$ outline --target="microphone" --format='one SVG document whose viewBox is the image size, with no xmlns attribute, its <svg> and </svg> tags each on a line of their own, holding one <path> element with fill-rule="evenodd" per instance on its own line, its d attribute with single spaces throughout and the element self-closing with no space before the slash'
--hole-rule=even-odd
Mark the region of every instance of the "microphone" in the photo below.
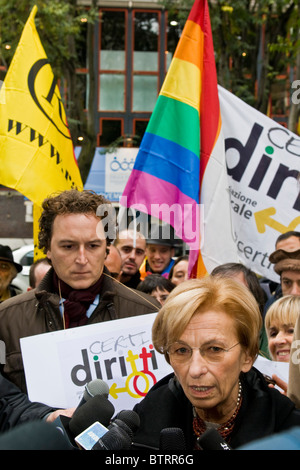
<svg viewBox="0 0 300 470">
<path fill-rule="evenodd" d="M 72 450 L 74 449 L 67 438 L 51 423 L 48 423 L 44 421 L 36 421 L 16 426 L 13 430 L 5 432 L 0 435 L 0 450 Z"/>
<path fill-rule="evenodd" d="M 160 435 L 159 445 L 159 449 L 165 452 L 174 451 L 186 451 L 185 438 L 182 429 L 174 427 L 169 427 L 171 428 L 166 428 L 161 430 Z"/>
<path fill-rule="evenodd" d="M 121 427 L 130 437 L 132 441 L 133 437 L 133 436 L 137 429 L 139 428 L 140 424 L 140 420 L 139 416 L 135 411 L 131 410 L 122 410 L 112 419 L 111 423 L 108 427 L 110 430 L 113 426 L 117 426 Z"/>
<path fill-rule="evenodd" d="M 130 438 L 132 442 L 133 436 L 133 432 L 130 428 L 126 423 L 119 419 L 115 418 L 108 427 L 108 430 L 115 428 L 122 429 Z"/>
<path fill-rule="evenodd" d="M 140 426 L 140 420 L 139 416 L 135 411 L 131 410 L 120 410 L 122 411 L 118 412 L 114 419 L 118 419 L 124 422 L 132 431 L 134 433 L 137 431 Z"/>
<path fill-rule="evenodd" d="M 115 410 L 113 405 L 108 399 L 100 395 L 98 395 L 88 401 L 80 407 L 76 409 L 69 423 L 69 428 L 73 436 L 76 436 L 80 434 L 98 420 L 103 426 L 108 427 Z"/>
<path fill-rule="evenodd" d="M 72 418 L 67 417 L 63 415 L 58 416 L 53 424 L 69 439 L 72 445 L 77 449 L 76 443 L 74 441 L 72 433 L 69 428 L 72 419 L 74 418 L 76 427 L 76 417 L 81 407 L 97 397 L 102 397 L 103 399 L 107 399 L 109 392 L 109 388 L 107 383 L 100 379 L 96 379 L 86 384 L 82 397 L 76 409 L 73 414 Z M 81 413 L 77 419 L 79 420 L 83 419 Z M 99 398 L 96 403 L 95 401 L 95 406 L 99 406 Z M 83 429 L 87 428 L 91 423 L 90 421 L 87 427 L 86 425 Z M 114 411 L 114 409 L 109 417 L 110 419 Z M 96 421 L 94 419 L 92 422 Z M 80 433 L 74 434 L 76 435 Z"/>
<path fill-rule="evenodd" d="M 105 396 L 103 397 L 108 398 L 109 392 L 109 387 L 107 383 L 100 379 L 96 379 L 92 381 L 91 381 L 85 385 L 85 388 L 81 399 L 77 407 L 77 408 L 81 406 L 91 399 L 92 398 L 98 395 Z"/>
<path fill-rule="evenodd" d="M 204 434 L 197 439 L 198 443 L 202 449 L 203 450 L 232 450 L 232 449 L 222 437 L 216 429 L 212 428 L 210 428 L 204 432 Z"/>
<path fill-rule="evenodd" d="M 130 437 L 122 428 L 118 427 L 113 427 L 101 437 L 94 445 L 91 450 L 111 450 L 115 451 L 122 450 L 126 450 L 130 449 L 132 443 L 132 439 Z"/>
<path fill-rule="evenodd" d="M 80 434 L 76 435 L 75 440 L 80 447 L 86 450 L 105 450 L 103 449 L 114 450 L 129 449 L 131 446 L 133 438 L 133 434 L 138 427 L 140 422 L 139 417 L 133 410 L 124 410 L 120 412 L 110 421 L 113 411 L 111 408 L 106 420 L 104 421 L 103 412 L 101 418 L 98 412 L 95 416 L 95 410 L 92 410 L 91 419 L 92 417 L 93 424 L 83 430 Z M 73 432 L 78 432 L 81 428 L 78 426 L 74 427 L 74 423 L 70 426 Z M 82 407 L 83 412 L 88 407 L 88 403 Z M 85 420 L 85 425 L 88 424 L 89 418 Z M 100 421 L 95 421 L 96 417 L 98 417 Z M 79 423 L 81 427 L 84 421 Z M 95 449 L 92 448 L 96 445 Z"/>
</svg>

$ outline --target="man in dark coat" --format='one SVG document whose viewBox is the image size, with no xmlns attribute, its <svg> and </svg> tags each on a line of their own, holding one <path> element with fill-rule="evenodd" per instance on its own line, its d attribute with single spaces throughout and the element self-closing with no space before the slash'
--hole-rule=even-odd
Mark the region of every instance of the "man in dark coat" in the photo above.
<svg viewBox="0 0 300 470">
<path fill-rule="evenodd" d="M 12 250 L 9 246 L 0 245 L 0 302 L 2 302 L 23 292 L 12 284 L 13 279 L 22 271 L 22 266 L 14 261 Z"/>
<path fill-rule="evenodd" d="M 26 393 L 26 386 L 20 347 L 20 338 L 53 331 L 155 312 L 160 308 L 160 304 L 152 297 L 124 286 L 112 277 L 104 265 L 107 249 L 113 239 L 116 222 L 111 204 L 102 197 L 91 191 L 83 191 L 69 190 L 48 198 L 43 203 L 43 211 L 40 218 L 39 247 L 49 259 L 52 266 L 37 288 L 8 300 L 0 305 L 0 340 L 4 341 L 6 348 L 6 362 L 3 369 L 4 375 Z"/>
</svg>

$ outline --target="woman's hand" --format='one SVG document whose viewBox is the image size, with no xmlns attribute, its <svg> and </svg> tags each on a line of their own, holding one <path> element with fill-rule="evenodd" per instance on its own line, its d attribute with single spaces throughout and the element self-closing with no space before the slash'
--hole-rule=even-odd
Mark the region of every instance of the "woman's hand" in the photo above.
<svg viewBox="0 0 300 470">
<path fill-rule="evenodd" d="M 280 390 L 281 393 L 285 395 L 287 395 L 287 391 L 288 385 L 284 380 L 280 379 L 277 375 L 273 374 L 272 377 L 273 380 L 275 381 L 276 385 L 282 389 L 282 391 Z M 275 386 L 271 384 L 269 384 L 270 389 L 271 388 L 275 388 Z"/>
</svg>

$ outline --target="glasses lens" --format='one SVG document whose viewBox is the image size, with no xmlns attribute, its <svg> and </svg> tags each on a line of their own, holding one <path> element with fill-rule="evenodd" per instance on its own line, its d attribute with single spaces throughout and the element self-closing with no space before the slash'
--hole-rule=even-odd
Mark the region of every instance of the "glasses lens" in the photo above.
<svg viewBox="0 0 300 470">
<path fill-rule="evenodd" d="M 212 363 L 219 362 L 223 360 L 225 354 L 225 350 L 222 348 L 214 346 L 208 346 L 201 349 L 201 353 L 202 357 L 205 357 L 206 361 Z"/>
<path fill-rule="evenodd" d="M 179 343 L 174 343 L 169 347 L 168 352 L 173 361 L 180 362 L 184 362 L 190 359 L 192 354 L 192 350 L 189 346 Z"/>
</svg>

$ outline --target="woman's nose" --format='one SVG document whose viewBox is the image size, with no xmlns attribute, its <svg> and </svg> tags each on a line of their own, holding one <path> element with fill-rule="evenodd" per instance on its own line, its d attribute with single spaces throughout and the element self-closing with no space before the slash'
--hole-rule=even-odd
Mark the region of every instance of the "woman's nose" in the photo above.
<svg viewBox="0 0 300 470">
<path fill-rule="evenodd" d="M 208 371 L 207 363 L 205 359 L 201 354 L 199 350 L 194 349 L 190 360 L 189 367 L 189 372 L 192 377 L 197 377 L 204 374 Z"/>
</svg>

